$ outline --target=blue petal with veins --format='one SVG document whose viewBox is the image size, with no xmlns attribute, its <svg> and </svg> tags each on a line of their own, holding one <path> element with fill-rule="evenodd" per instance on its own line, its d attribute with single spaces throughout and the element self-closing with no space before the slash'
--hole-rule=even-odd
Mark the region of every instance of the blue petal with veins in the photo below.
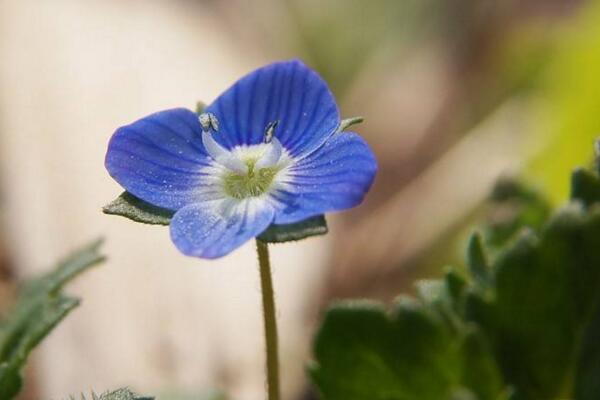
<svg viewBox="0 0 600 400">
<path fill-rule="evenodd" d="M 259 69 L 242 78 L 215 100 L 205 111 L 203 124 L 194 112 L 179 108 L 158 112 L 116 130 L 109 143 L 105 164 L 111 176 L 129 192 L 149 203 L 176 211 L 170 226 L 172 241 L 183 254 L 204 258 L 215 258 L 225 255 L 261 233 L 272 223 L 283 224 L 298 222 L 315 215 L 351 208 L 361 203 L 372 183 L 377 169 L 375 157 L 364 140 L 354 133 L 335 133 L 340 121 L 338 109 L 334 98 L 326 84 L 316 73 L 297 60 L 275 63 Z M 265 139 L 265 130 L 274 136 Z"/>
</svg>

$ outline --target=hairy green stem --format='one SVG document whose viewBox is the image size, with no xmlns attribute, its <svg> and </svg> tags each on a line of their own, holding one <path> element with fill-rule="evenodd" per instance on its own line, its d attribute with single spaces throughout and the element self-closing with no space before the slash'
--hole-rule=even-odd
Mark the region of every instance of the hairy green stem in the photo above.
<svg viewBox="0 0 600 400">
<path fill-rule="evenodd" d="M 266 360 L 267 380 L 268 400 L 280 400 L 279 374 L 278 351 L 278 341 L 275 305 L 268 246 L 267 244 L 257 239 L 256 242 L 259 262 L 263 309 L 266 349 Z"/>
</svg>

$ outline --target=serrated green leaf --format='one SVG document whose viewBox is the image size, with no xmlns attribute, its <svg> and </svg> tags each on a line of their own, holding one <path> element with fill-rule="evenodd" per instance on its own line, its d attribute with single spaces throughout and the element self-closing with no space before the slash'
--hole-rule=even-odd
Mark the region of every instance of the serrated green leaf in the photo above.
<svg viewBox="0 0 600 400">
<path fill-rule="evenodd" d="M 381 306 L 357 303 L 341 304 L 330 309 L 316 338 L 314 350 L 316 362 L 311 368 L 311 375 L 326 400 L 406 400 L 413 399 L 432 400 L 457 398 L 488 399 L 497 399 L 501 391 L 499 376 L 489 377 L 488 372 L 493 375 L 493 361 L 479 360 L 480 356 L 489 358 L 489 352 L 472 353 L 467 356 L 463 351 L 472 349 L 473 345 L 465 332 L 458 331 L 449 326 L 439 315 L 419 303 L 403 297 L 391 314 L 387 314 Z M 473 367 L 481 367 L 481 364 L 491 368 L 481 371 L 482 378 L 470 375 L 470 383 L 465 378 Z"/>
<path fill-rule="evenodd" d="M 574 361 L 579 355 L 580 341 L 591 312 L 596 306 L 597 294 L 600 289 L 600 213 L 597 209 L 588 213 L 581 207 L 572 204 L 554 217 L 538 236 L 533 233 L 524 235 L 497 259 L 493 267 L 496 285 L 493 298 L 485 300 L 472 293 L 469 299 L 470 319 L 481 326 L 488 337 L 492 339 L 496 354 L 507 381 L 514 384 L 523 398 L 530 399 L 570 397 Z"/>
<path fill-rule="evenodd" d="M 20 372 L 31 350 L 73 309 L 79 304 L 79 300 L 64 295 L 60 292 L 63 285 L 88 268 L 100 262 L 105 258 L 97 252 L 102 241 L 95 241 L 72 255 L 59 264 L 52 272 L 26 283 L 20 292 L 16 303 L 12 310 L 0 323 L 0 400 L 10 399 L 16 395 L 21 388 L 22 382 Z"/>
<path fill-rule="evenodd" d="M 302 240 L 309 237 L 323 235 L 329 231 L 327 225 L 324 215 L 312 217 L 298 223 L 277 225 L 273 224 L 257 238 L 266 243 L 279 243 Z"/>
<path fill-rule="evenodd" d="M 164 208 L 158 207 L 144 201 L 125 191 L 115 200 L 103 207 L 102 211 L 106 214 L 121 216 L 137 222 L 155 225 L 168 225 L 175 212 Z"/>
<path fill-rule="evenodd" d="M 536 193 L 517 183 L 506 181 L 497 187 L 493 197 L 494 207 L 500 207 L 500 215 L 488 230 L 495 252 L 493 257 L 486 256 L 480 236 L 472 236 L 467 250 L 468 281 L 450 269 L 442 281 L 428 280 L 416 284 L 420 302 L 403 300 L 395 313 L 388 315 L 381 308 L 339 307 L 329 312 L 315 342 L 316 363 L 312 369 L 313 379 L 326 399 L 420 399 L 455 398 L 528 400 L 574 398 L 578 400 L 596 400 L 600 391 L 600 261 L 600 205 L 596 205 L 598 177 L 580 169 L 573 176 L 573 202 L 547 221 L 549 207 Z M 421 339 L 432 345 L 426 348 Z"/>
</svg>

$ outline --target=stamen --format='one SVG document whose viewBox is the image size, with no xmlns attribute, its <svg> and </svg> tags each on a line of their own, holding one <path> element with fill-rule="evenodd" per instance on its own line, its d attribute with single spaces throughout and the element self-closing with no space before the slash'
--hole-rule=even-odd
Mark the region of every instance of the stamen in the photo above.
<svg viewBox="0 0 600 400">
<path fill-rule="evenodd" d="M 218 133 L 219 129 L 219 122 L 217 118 L 214 114 L 208 112 L 206 113 L 202 113 L 199 115 L 199 119 L 203 132 L 207 132 L 211 130 L 211 129 Z"/>
<path fill-rule="evenodd" d="M 257 171 L 251 164 L 247 175 L 240 175 L 232 172 L 224 176 L 223 183 L 224 192 L 231 197 L 238 199 L 243 199 L 251 197 L 259 197 L 269 190 L 278 171 L 276 168 L 263 168 Z"/>
<path fill-rule="evenodd" d="M 204 147 L 209 155 L 217 162 L 231 170 L 245 175 L 248 171 L 248 165 L 236 157 L 228 150 L 215 141 L 211 134 L 207 130 L 202 133 L 202 140 Z"/>
<path fill-rule="evenodd" d="M 264 143 L 270 143 L 273 139 L 275 132 L 275 130 L 278 125 L 280 121 L 278 119 L 267 124 L 265 128 L 264 135 Z"/>
<path fill-rule="evenodd" d="M 269 190 L 276 176 L 281 169 L 280 160 L 285 153 L 282 145 L 274 134 L 279 121 L 274 121 L 268 124 L 264 133 L 264 144 L 249 146 L 255 149 L 249 150 L 248 146 L 237 147 L 231 151 L 218 142 L 211 131 L 218 129 L 218 122 L 215 116 L 209 113 L 199 114 L 199 119 L 203 129 L 202 136 L 203 146 L 210 157 L 218 164 L 222 165 L 226 170 L 219 173 L 222 184 L 222 188 L 227 195 L 234 199 L 245 199 L 251 197 L 259 197 Z M 228 210 L 223 210 L 224 214 Z"/>
<path fill-rule="evenodd" d="M 256 169 L 269 168 L 275 166 L 279 161 L 283 153 L 283 147 L 280 142 L 276 137 L 273 137 L 271 142 L 266 145 L 266 149 L 258 161 L 256 162 L 255 167 Z"/>
</svg>

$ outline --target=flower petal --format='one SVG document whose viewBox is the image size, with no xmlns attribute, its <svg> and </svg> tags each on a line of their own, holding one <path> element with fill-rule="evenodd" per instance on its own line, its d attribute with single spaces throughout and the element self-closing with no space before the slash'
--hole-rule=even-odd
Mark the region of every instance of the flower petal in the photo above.
<svg viewBox="0 0 600 400">
<path fill-rule="evenodd" d="M 249 198 L 244 200 L 226 199 L 217 201 L 197 203 L 185 207 L 177 212 L 171 221 L 170 227 L 171 239 L 179 250 L 185 255 L 203 258 L 217 258 L 227 254 L 240 246 L 250 239 L 260 234 L 269 226 L 273 219 L 274 211 L 271 205 L 263 198 Z"/>
<path fill-rule="evenodd" d="M 361 203 L 366 193 L 372 184 L 377 168 L 376 160 L 371 150 L 361 137 L 353 133 L 340 133 L 333 136 L 320 148 L 305 158 L 300 160 L 288 170 L 282 182 L 277 183 L 278 187 L 271 193 L 272 199 L 280 204 L 276 212 L 274 223 L 283 224 L 298 222 L 312 216 L 323 214 L 332 211 L 337 211 L 353 207 Z"/>
<path fill-rule="evenodd" d="M 135 196 L 152 204 L 174 210 L 196 201 L 196 193 L 210 177 L 206 168 L 212 163 L 203 146 L 201 136 L 202 131 L 197 115 L 189 110 L 179 108 L 163 111 L 150 115 L 131 124 L 118 129 L 111 138 L 105 160 L 105 166 L 112 177 L 123 187 Z"/>
<path fill-rule="evenodd" d="M 327 85 L 319 75 L 299 61 L 291 61 L 275 63 L 259 69 L 242 78 L 220 96 L 205 110 L 216 115 L 221 125 L 220 132 L 214 136 L 222 145 L 230 149 L 236 146 L 262 143 L 265 128 L 270 122 L 279 121 L 275 134 L 285 149 L 294 157 L 307 155 L 321 145 L 336 129 L 340 121 L 338 109 L 334 98 Z"/>
</svg>

